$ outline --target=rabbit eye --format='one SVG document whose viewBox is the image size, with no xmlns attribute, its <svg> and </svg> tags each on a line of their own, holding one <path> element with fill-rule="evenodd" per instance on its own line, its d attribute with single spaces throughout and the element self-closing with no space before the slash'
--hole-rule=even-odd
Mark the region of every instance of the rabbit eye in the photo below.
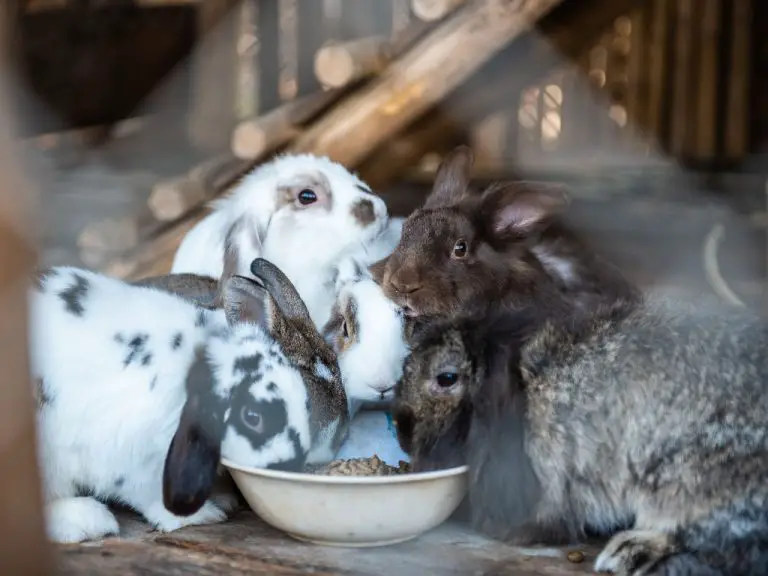
<svg viewBox="0 0 768 576">
<path fill-rule="evenodd" d="M 244 406 L 241 411 L 241 418 L 244 424 L 250 429 L 259 434 L 264 433 L 264 428 L 263 419 L 260 413 L 247 406 Z"/>
<path fill-rule="evenodd" d="M 343 321 L 342 326 L 342 330 L 344 338 L 349 338 L 349 335 L 347 323 L 346 321 Z"/>
<path fill-rule="evenodd" d="M 451 387 L 457 383 L 458 379 L 458 374 L 454 372 L 444 372 L 437 375 L 437 383 L 440 388 L 447 388 Z"/>
<path fill-rule="evenodd" d="M 309 189 L 304 189 L 299 192 L 298 197 L 300 204 L 304 205 L 308 205 L 313 203 L 317 201 L 317 194 L 313 190 Z"/>
<path fill-rule="evenodd" d="M 463 258 L 467 255 L 468 247 L 466 241 L 463 239 L 459 239 L 455 244 L 453 248 L 453 256 L 456 258 Z"/>
</svg>

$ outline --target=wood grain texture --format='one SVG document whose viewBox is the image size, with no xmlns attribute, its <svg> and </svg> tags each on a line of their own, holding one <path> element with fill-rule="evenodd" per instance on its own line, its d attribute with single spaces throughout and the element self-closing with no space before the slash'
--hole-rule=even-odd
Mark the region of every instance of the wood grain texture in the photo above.
<svg viewBox="0 0 768 576">
<path fill-rule="evenodd" d="M 380 144 L 395 134 L 433 106 L 515 38 L 526 31 L 555 6 L 559 4 L 561 0 L 535 0 L 501 1 L 477 0 L 430 32 L 409 51 L 394 63 L 379 77 L 341 103 L 299 137 L 290 149 L 295 152 L 321 152 L 346 165 L 355 165 Z"/>
<path fill-rule="evenodd" d="M 366 549 L 322 547 L 296 541 L 267 525 L 249 511 L 242 511 L 223 524 L 187 528 L 167 534 L 155 533 L 133 520 L 129 530 L 125 530 L 125 518 L 120 518 L 125 537 L 107 539 L 102 542 L 58 547 L 58 566 L 61 574 L 99 573 L 132 576 L 189 574 L 195 576 L 230 574 L 239 576 L 267 574 L 281 576 L 304 574 L 378 576 L 384 574 L 396 574 L 400 576 L 490 574 L 514 574 L 519 576 L 589 574 L 598 548 L 594 546 L 579 546 L 567 549 L 549 548 L 523 550 L 483 538 L 456 521 L 450 521 L 412 541 L 398 545 Z M 581 551 L 586 559 L 580 563 L 568 562 L 567 552 L 574 549 Z"/>
</svg>

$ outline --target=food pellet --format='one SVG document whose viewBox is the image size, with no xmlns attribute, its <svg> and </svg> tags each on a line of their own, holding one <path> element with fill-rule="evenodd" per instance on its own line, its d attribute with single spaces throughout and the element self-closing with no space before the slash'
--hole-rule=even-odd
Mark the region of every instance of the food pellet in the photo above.
<svg viewBox="0 0 768 576">
<path fill-rule="evenodd" d="M 582 552 L 578 551 L 572 551 L 567 554 L 567 558 L 569 562 L 576 563 L 580 563 L 584 561 L 584 556 Z"/>
<path fill-rule="evenodd" d="M 307 467 L 307 471 L 314 474 L 333 476 L 382 476 L 404 474 L 411 471 L 409 463 L 401 460 L 397 467 L 390 466 L 376 455 L 369 458 L 342 459 L 333 461 L 323 466 Z"/>
</svg>

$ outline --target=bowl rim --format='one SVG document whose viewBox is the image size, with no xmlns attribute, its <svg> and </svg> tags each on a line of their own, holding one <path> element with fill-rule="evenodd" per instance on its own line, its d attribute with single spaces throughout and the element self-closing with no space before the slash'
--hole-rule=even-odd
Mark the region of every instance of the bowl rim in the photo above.
<svg viewBox="0 0 768 576">
<path fill-rule="evenodd" d="M 333 476 L 314 474 L 302 472 L 292 472 L 280 471 L 263 468 L 257 468 L 240 465 L 222 457 L 221 464 L 227 468 L 248 474 L 293 482 L 299 482 L 321 484 L 336 484 L 340 485 L 349 484 L 367 485 L 398 484 L 435 480 L 463 474 L 468 471 L 468 465 L 463 465 L 442 470 L 386 476 Z"/>
</svg>

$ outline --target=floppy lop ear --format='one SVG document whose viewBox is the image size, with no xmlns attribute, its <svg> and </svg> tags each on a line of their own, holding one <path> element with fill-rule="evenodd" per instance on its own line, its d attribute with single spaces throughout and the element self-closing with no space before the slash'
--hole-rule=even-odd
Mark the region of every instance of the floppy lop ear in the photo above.
<svg viewBox="0 0 768 576">
<path fill-rule="evenodd" d="M 425 201 L 424 209 L 432 209 L 450 205 L 459 201 L 468 191 L 470 180 L 470 170 L 475 158 L 470 146 L 458 146 L 444 157 L 437 171 L 432 191 Z"/>
<path fill-rule="evenodd" d="M 490 236 L 496 240 L 518 239 L 538 232 L 550 224 L 552 219 L 560 215 L 569 204 L 569 198 L 565 187 L 558 184 L 518 182 L 513 182 L 493 186 L 482 195 L 480 208 L 483 222 L 487 224 Z"/>
<path fill-rule="evenodd" d="M 176 432 L 173 437 L 166 456 L 163 474 L 163 501 L 165 506 L 171 513 L 181 516 L 188 516 L 198 511 L 210 496 L 217 476 L 217 469 L 220 458 L 220 445 L 223 432 L 223 411 L 222 400 L 213 395 L 210 391 L 214 389 L 212 369 L 202 350 L 198 350 L 193 364 L 187 376 L 187 397 Z"/>
</svg>

